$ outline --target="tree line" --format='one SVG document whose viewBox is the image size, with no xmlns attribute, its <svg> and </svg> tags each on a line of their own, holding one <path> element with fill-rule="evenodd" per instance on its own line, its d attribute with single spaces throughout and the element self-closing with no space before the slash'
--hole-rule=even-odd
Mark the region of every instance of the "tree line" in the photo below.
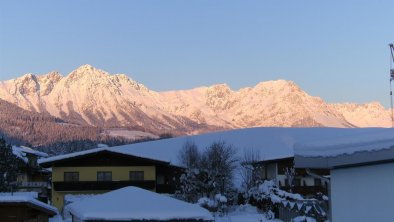
<svg viewBox="0 0 394 222">
<path fill-rule="evenodd" d="M 103 128 L 85 125 L 69 124 L 58 118 L 54 117 L 47 113 L 41 113 L 25 110 L 13 104 L 0 99 L 0 137 L 5 139 L 9 144 L 29 146 L 52 155 L 62 154 L 72 152 L 84 150 L 97 147 L 97 144 L 101 143 L 113 146 L 139 142 L 141 142 L 121 137 L 114 137 L 103 134 Z"/>
</svg>

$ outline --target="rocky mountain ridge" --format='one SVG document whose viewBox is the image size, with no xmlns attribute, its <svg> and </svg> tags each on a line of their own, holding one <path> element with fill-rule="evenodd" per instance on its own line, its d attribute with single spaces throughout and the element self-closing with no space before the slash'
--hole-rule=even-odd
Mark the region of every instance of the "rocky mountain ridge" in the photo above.
<svg viewBox="0 0 394 222">
<path fill-rule="evenodd" d="M 113 75 L 89 65 L 83 65 L 66 76 L 62 76 L 57 72 L 51 72 L 45 75 L 26 74 L 19 78 L 0 82 L 0 98 L 27 110 L 47 113 L 71 123 L 83 124 L 108 128 L 115 127 L 124 127 L 159 134 L 165 132 L 170 132 L 174 134 L 194 134 L 225 129 L 267 126 L 296 127 L 387 127 L 391 126 L 390 113 L 380 103 L 357 104 L 352 103 L 336 104 L 325 103 L 321 98 L 310 96 L 293 82 L 284 80 L 262 82 L 253 87 L 243 88 L 237 91 L 231 90 L 228 85 L 222 84 L 185 90 L 162 92 L 156 92 L 122 74 Z"/>
</svg>

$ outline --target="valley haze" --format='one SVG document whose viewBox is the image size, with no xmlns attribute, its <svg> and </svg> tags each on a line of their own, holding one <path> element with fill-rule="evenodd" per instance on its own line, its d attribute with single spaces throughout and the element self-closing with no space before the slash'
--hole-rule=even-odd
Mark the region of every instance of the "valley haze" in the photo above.
<svg viewBox="0 0 394 222">
<path fill-rule="evenodd" d="M 161 92 L 154 91 L 122 74 L 113 75 L 89 65 L 83 65 L 65 76 L 57 72 L 53 72 L 43 75 L 26 74 L 18 78 L 0 82 L 0 98 L 16 105 L 26 110 L 49 114 L 70 123 L 82 125 L 88 125 L 106 128 L 125 128 L 157 134 L 168 132 L 177 135 L 196 134 L 214 131 L 231 129 L 255 127 L 338 127 L 342 128 L 357 127 L 391 127 L 390 111 L 377 102 L 363 104 L 349 103 L 326 103 L 323 99 L 309 95 L 294 82 L 286 80 L 280 80 L 261 82 L 252 87 L 248 87 L 235 91 L 225 84 L 198 87 L 193 89 Z"/>
</svg>

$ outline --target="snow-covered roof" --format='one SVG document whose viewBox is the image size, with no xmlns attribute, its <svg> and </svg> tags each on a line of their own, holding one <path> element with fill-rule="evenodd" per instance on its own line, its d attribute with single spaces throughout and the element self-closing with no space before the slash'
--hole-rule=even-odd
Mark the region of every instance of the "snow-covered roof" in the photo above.
<svg viewBox="0 0 394 222">
<path fill-rule="evenodd" d="M 210 146 L 213 142 L 222 141 L 235 147 L 239 158 L 243 157 L 245 149 L 252 149 L 258 151 L 260 156 L 260 160 L 263 161 L 294 157 L 294 152 L 293 147 L 295 143 L 300 143 L 312 140 L 322 140 L 337 136 L 347 136 L 359 133 L 367 133 L 383 129 L 375 128 L 289 128 L 269 127 L 252 128 L 232 130 L 192 136 L 188 136 L 159 140 L 107 148 L 100 148 L 79 152 L 51 157 L 39 160 L 39 163 L 47 163 L 106 150 L 119 153 L 168 162 L 176 166 L 180 165 L 178 157 L 179 152 L 187 141 L 191 141 L 195 143 L 202 152 L 206 147 Z"/>
<path fill-rule="evenodd" d="M 336 137 L 295 144 L 294 149 L 296 162 L 295 162 L 297 167 L 316 167 L 331 168 L 341 166 L 367 163 L 383 161 L 394 160 L 394 129 L 390 128 L 391 129 L 377 129 L 373 131 L 364 132 L 360 132 L 356 134 L 348 135 L 343 135 Z"/>
<path fill-rule="evenodd" d="M 125 220 L 168 220 L 177 219 L 182 220 L 192 219 L 213 221 L 214 219 L 209 211 L 195 204 L 188 203 L 160 194 L 139 188 L 135 187 L 126 187 L 121 189 L 120 189 L 74 202 L 68 206 L 70 213 L 82 220 L 114 220 L 118 221 Z"/>
<path fill-rule="evenodd" d="M 118 149 L 106 147 L 107 148 L 97 148 L 83 151 L 77 152 L 61 155 L 51 157 L 42 159 L 39 159 L 38 162 L 40 164 L 49 164 L 52 162 L 54 162 L 82 156 L 94 153 L 105 151 L 116 153 L 142 158 L 148 159 L 152 161 L 156 161 L 168 164 L 168 162 L 163 161 L 159 159 L 155 159 L 145 156 L 140 156 L 136 155 L 131 152 L 127 152 L 119 151 Z"/>
<path fill-rule="evenodd" d="M 78 201 L 84 200 L 84 199 L 93 197 L 97 195 L 98 194 L 66 194 L 64 197 L 64 202 L 67 203 L 72 203 Z"/>
<path fill-rule="evenodd" d="M 37 197 L 38 199 L 38 193 L 36 192 L 11 192 L 13 193 L 9 192 L 0 192 L 0 196 L 29 196 L 36 199 Z"/>
<path fill-rule="evenodd" d="M 28 147 L 23 146 L 17 147 L 19 146 L 12 146 L 13 154 L 17 156 L 17 157 L 21 159 L 25 162 L 27 163 L 28 161 L 26 154 L 31 154 L 36 156 L 40 158 L 45 158 L 49 155 L 43 152 L 38 151 Z"/>
<path fill-rule="evenodd" d="M 35 208 L 39 209 L 51 215 L 52 216 L 57 214 L 58 212 L 58 210 L 54 207 L 45 203 L 42 202 L 36 199 L 31 196 L 27 195 L 15 195 L 9 196 L 11 195 L 6 195 L 4 196 L 0 196 L 0 204 L 13 204 L 17 203 L 24 204 L 28 204 Z"/>
</svg>

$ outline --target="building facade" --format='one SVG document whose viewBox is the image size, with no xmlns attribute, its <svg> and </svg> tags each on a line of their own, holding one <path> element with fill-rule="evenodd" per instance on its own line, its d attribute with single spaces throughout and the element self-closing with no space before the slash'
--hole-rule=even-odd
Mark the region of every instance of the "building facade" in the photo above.
<svg viewBox="0 0 394 222">
<path fill-rule="evenodd" d="M 314 177 L 308 174 L 304 168 L 294 168 L 294 157 L 287 157 L 289 158 L 274 159 L 265 161 L 261 161 L 256 164 L 256 168 L 261 175 L 262 179 L 267 180 L 272 180 L 276 182 L 277 186 L 283 190 L 290 191 L 294 193 L 298 193 L 303 195 L 307 197 L 311 197 L 319 193 L 327 195 L 328 191 L 328 183 L 322 179 Z M 320 175 L 329 175 L 329 170 L 321 169 L 312 170 Z"/>
<path fill-rule="evenodd" d="M 52 167 L 52 204 L 62 212 L 65 202 L 65 195 L 96 194 L 101 194 L 110 191 L 129 186 L 134 186 L 161 193 L 173 193 L 175 190 L 174 180 L 175 174 L 181 169 L 171 165 L 167 162 L 134 156 L 110 151 L 105 149 L 86 153 L 81 152 L 80 154 L 70 157 L 66 155 L 62 158 L 57 158 L 56 160 L 40 163 L 44 167 Z"/>
<path fill-rule="evenodd" d="M 38 199 L 46 203 L 50 197 L 50 189 L 49 189 L 51 173 L 50 170 L 42 168 L 38 163 L 38 160 L 49 156 L 46 153 L 40 152 L 24 146 L 19 147 L 13 146 L 13 154 L 17 156 L 20 160 L 19 167 L 20 170 L 17 176 L 17 180 L 14 188 L 18 191 L 23 192 L 38 192 Z"/>
<path fill-rule="evenodd" d="M 394 191 L 393 187 L 394 181 L 394 139 L 394 129 L 375 129 L 374 132 L 353 135 L 345 137 L 340 137 L 308 143 L 300 144 L 295 148 L 295 159 L 296 167 L 301 168 L 311 168 L 309 169 L 324 168 L 330 171 L 330 202 L 331 206 L 330 221 L 337 222 L 357 221 L 361 222 L 374 221 L 393 221 L 394 214 L 392 201 L 394 197 Z"/>
</svg>

